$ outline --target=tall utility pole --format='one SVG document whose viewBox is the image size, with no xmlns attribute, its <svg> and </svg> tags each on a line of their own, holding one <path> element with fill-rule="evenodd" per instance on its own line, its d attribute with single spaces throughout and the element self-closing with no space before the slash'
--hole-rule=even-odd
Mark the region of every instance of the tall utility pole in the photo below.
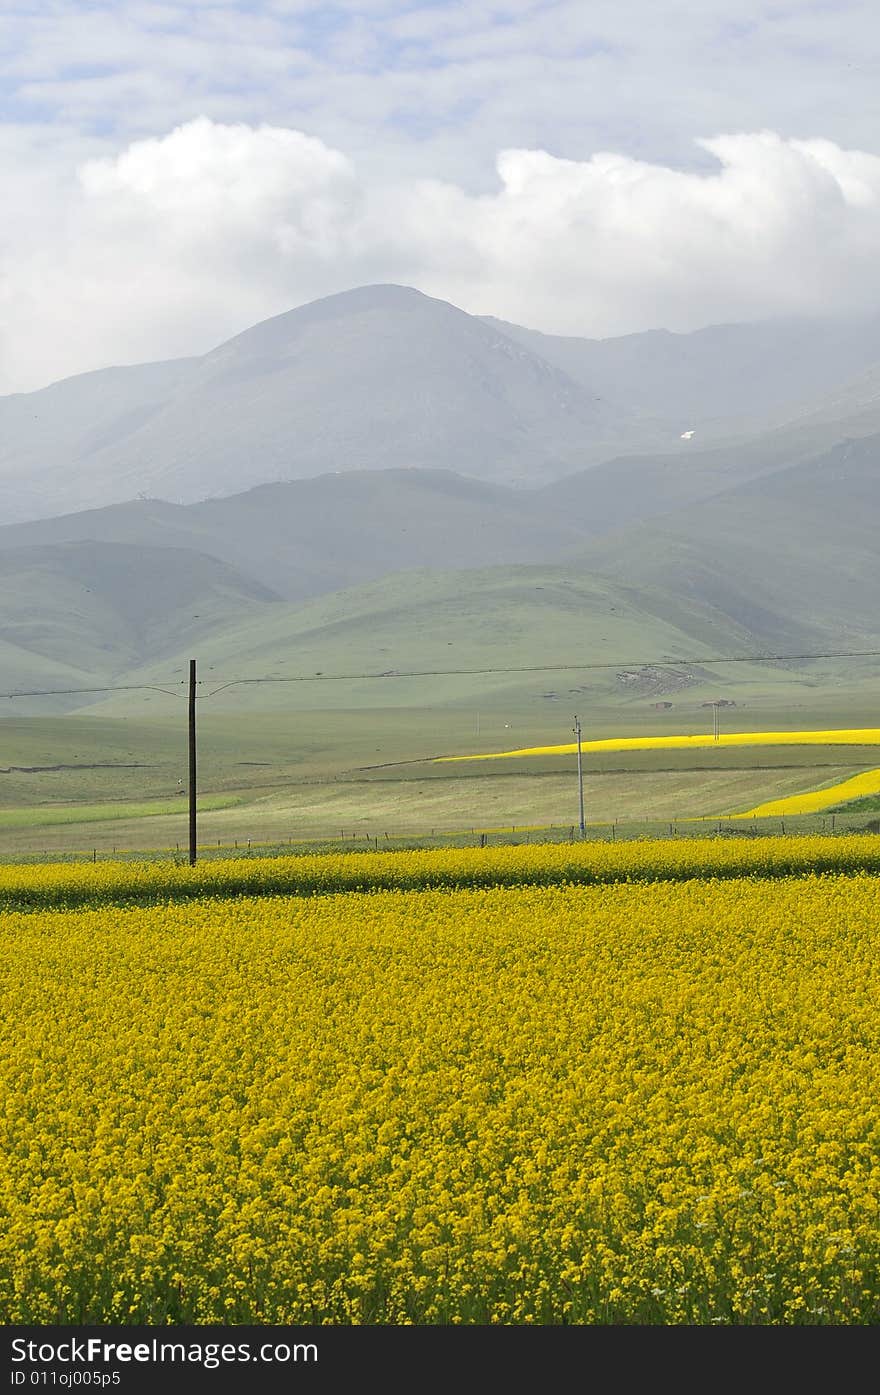
<svg viewBox="0 0 880 1395">
<path fill-rule="evenodd" d="M 196 772 L 196 660 L 192 658 L 189 665 L 188 737 L 189 773 L 189 864 L 195 866 L 197 855 L 197 841 L 196 806 L 197 791 Z"/>
<path fill-rule="evenodd" d="M 577 741 L 577 763 L 579 798 L 579 826 L 581 837 L 585 837 L 585 825 L 582 756 L 581 739 L 581 727 L 579 719 L 575 714 L 573 731 L 575 732 Z"/>
</svg>

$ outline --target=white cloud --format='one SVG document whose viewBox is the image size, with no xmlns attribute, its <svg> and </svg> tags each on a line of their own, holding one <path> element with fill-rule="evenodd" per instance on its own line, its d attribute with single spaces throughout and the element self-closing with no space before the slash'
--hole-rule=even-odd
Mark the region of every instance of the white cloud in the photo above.
<svg viewBox="0 0 880 1395">
<path fill-rule="evenodd" d="M 115 156 L 87 160 L 74 172 L 60 155 L 31 169 L 0 143 L 10 215 L 0 230 L 0 380 L 8 392 L 99 365 L 200 352 L 259 319 L 351 285 L 399 280 L 479 313 L 488 313 L 554 332 L 602 336 L 663 325 L 679 330 L 714 322 L 880 306 L 880 157 L 823 140 L 788 140 L 770 131 L 726 134 L 700 142 L 710 167 L 696 173 L 605 151 L 579 162 L 528 148 L 501 151 L 494 190 L 475 194 L 448 180 L 378 176 L 321 140 L 278 126 L 216 123 L 204 117 L 183 124 L 163 137 L 133 142 Z"/>
</svg>

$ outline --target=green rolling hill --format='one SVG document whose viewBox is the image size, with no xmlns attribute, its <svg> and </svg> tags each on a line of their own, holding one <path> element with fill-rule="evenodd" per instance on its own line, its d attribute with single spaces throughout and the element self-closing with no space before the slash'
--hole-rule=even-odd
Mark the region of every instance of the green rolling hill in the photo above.
<svg viewBox="0 0 880 1395">
<path fill-rule="evenodd" d="M 0 551 L 73 543 L 130 544 L 141 547 L 185 549 L 214 556 L 289 599 L 303 599 L 411 568 L 457 569 L 525 562 L 556 561 L 581 547 L 591 532 L 542 494 L 469 479 L 447 470 L 417 470 L 400 468 L 335 474 L 259 487 L 227 498 L 210 499 L 183 506 L 156 500 L 142 500 L 0 528 Z"/>
<path fill-rule="evenodd" d="M 218 626 L 228 626 L 232 617 L 260 613 L 278 601 L 272 592 L 217 559 L 183 550 L 83 542 L 0 551 L 0 640 L 3 665 L 0 691 L 12 692 L 25 688 L 81 687 L 108 681 L 124 682 L 127 670 L 202 638 Z M 83 698 L 73 696 L 61 706 L 82 705 Z"/>
<path fill-rule="evenodd" d="M 721 653 L 747 655 L 753 640 L 748 630 L 707 604 L 650 587 L 635 588 L 576 567 L 535 566 L 449 572 L 413 571 L 317 598 L 303 604 L 276 604 L 200 639 L 198 656 L 205 695 L 223 685 L 217 706 L 315 708 L 374 708 L 472 702 L 478 694 L 517 695 L 542 704 L 579 699 L 645 700 L 718 683 L 718 676 L 702 663 L 664 665 L 664 660 L 696 660 Z M 166 684 L 181 682 L 188 652 L 182 652 L 128 673 L 130 681 Z M 746 665 L 736 682 L 758 676 Z M 102 711 L 126 705 L 119 697 Z M 481 672 L 519 668 L 524 672 Z"/>
<path fill-rule="evenodd" d="M 754 643 L 783 647 L 808 647 L 817 640 L 832 649 L 869 647 L 880 640 L 880 536 L 875 528 L 880 490 L 880 435 L 843 443 L 817 458 L 744 484 L 670 515 L 617 530 L 590 544 L 581 555 L 582 564 L 605 575 L 643 587 L 656 587 L 711 604 L 749 632 Z"/>
<path fill-rule="evenodd" d="M 668 490 L 646 460 L 599 468 L 540 491 L 519 491 L 441 471 L 378 470 L 268 486 L 238 496 L 181 507 L 149 501 L 0 529 L 0 642 L 6 646 L 5 689 L 109 683 L 180 683 L 188 656 L 198 657 L 206 681 L 298 677 L 309 682 L 264 685 L 258 700 L 272 705 L 392 708 L 429 702 L 470 702 L 477 693 L 519 693 L 548 704 L 578 692 L 602 701 L 659 700 L 669 691 L 776 685 L 795 681 L 829 690 L 873 676 L 874 662 L 759 666 L 664 673 L 663 659 L 829 652 L 880 646 L 880 549 L 874 524 L 880 479 L 880 435 L 841 443 L 817 457 L 746 478 L 735 453 L 698 456 L 695 476 L 671 460 Z M 539 669 L 560 664 L 558 672 L 397 678 L 405 670 Z M 253 684 L 236 682 L 220 704 L 257 705 Z M 608 663 L 567 679 L 565 666 Z M 385 675 L 327 683 L 327 675 Z"/>
</svg>

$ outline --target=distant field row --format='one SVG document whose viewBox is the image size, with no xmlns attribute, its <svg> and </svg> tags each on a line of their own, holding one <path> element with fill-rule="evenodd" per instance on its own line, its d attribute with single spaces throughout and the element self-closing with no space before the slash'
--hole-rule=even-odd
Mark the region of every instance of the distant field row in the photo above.
<svg viewBox="0 0 880 1395">
<path fill-rule="evenodd" d="M 527 773 L 513 763 L 469 779 L 346 781 L 293 785 L 270 795 L 248 791 L 222 796 L 205 795 L 199 801 L 198 838 L 201 848 L 322 841 L 424 839 L 570 827 L 578 822 L 578 791 L 575 771 L 558 774 Z M 803 800 L 805 790 L 821 788 L 821 807 L 832 809 L 847 799 L 847 767 L 638 772 L 585 775 L 586 822 L 596 836 L 619 827 L 621 838 L 687 830 L 688 822 L 737 818 L 740 824 L 758 822 L 765 816 L 730 812 L 757 809 L 769 798 Z M 90 853 L 105 855 L 124 850 L 165 850 L 166 855 L 186 850 L 188 836 L 186 800 L 72 805 L 40 805 L 5 811 L 0 826 L 0 859 Z M 817 831 L 829 821 L 817 815 L 802 831 Z M 783 804 L 774 817 L 794 816 Z"/>
<path fill-rule="evenodd" d="M 0 829 L 28 828 L 150 818 L 166 815 L 186 816 L 187 807 L 184 797 L 173 800 L 119 802 L 103 804 L 81 804 L 58 807 L 33 806 L 26 808 L 0 810 Z M 198 798 L 197 809 L 204 812 L 235 807 L 242 801 L 235 796 L 209 795 Z"/>
<path fill-rule="evenodd" d="M 200 729 L 199 842 L 207 847 L 283 844 L 312 839 L 424 839 L 500 829 L 562 827 L 578 821 L 575 747 L 523 742 L 519 759 L 480 758 L 465 763 L 413 755 L 419 749 L 454 750 L 473 714 L 438 712 L 359 713 L 344 721 L 329 713 L 251 721 L 204 718 Z M 863 739 L 874 733 L 861 707 L 838 708 L 847 723 L 818 722 L 821 706 L 808 709 L 816 724 L 809 732 L 805 720 L 784 732 L 780 712 L 769 708 L 761 745 L 731 744 L 747 734 L 724 733 L 719 743 L 699 734 L 678 748 L 656 734 L 656 720 L 634 709 L 626 718 L 630 734 L 647 725 L 647 734 L 584 743 L 585 821 L 592 826 L 643 824 L 645 833 L 689 819 L 738 818 L 742 821 L 835 808 L 851 800 L 871 810 L 867 765 L 877 762 L 877 749 Z M 118 720 L 73 717 L 0 721 L 0 858 L 145 850 L 180 851 L 187 841 L 185 746 L 179 724 L 138 724 Z M 547 718 L 520 712 L 512 723 L 526 737 L 547 731 Z M 502 724 L 483 713 L 481 728 L 492 741 Z M 607 712 L 592 730 L 613 732 Z M 849 744 L 841 738 L 855 732 L 861 744 Z"/>
<path fill-rule="evenodd" d="M 859 800 L 869 801 L 869 797 L 880 794 L 880 768 L 862 773 L 837 784 L 826 785 L 821 788 L 766 802 L 747 811 L 727 816 L 738 818 L 755 818 L 790 814 L 794 815 L 818 812 Z"/>
<path fill-rule="evenodd" d="M 871 835 L 846 835 L 837 837 L 757 837 L 744 842 L 712 838 L 615 844 L 573 842 L 485 848 L 346 853 L 208 861 L 190 865 L 155 862 L 105 862 L 98 864 L 11 865 L 0 868 L 0 910 L 65 908 L 260 894 L 311 896 L 353 892 L 499 886 L 591 884 L 740 877 L 781 877 L 811 874 L 880 872 L 880 840 Z"/>
<path fill-rule="evenodd" d="M 657 736 L 648 735 L 581 740 L 582 752 L 690 749 L 714 747 L 782 746 L 797 745 L 860 745 L 871 746 L 880 744 L 880 728 L 832 729 L 801 731 L 762 731 L 722 733 L 716 736 L 704 733 Z M 541 755 L 571 755 L 577 753 L 577 744 L 568 742 L 558 745 L 535 746 L 499 751 L 437 757 L 437 763 L 531 757 Z"/>
</svg>

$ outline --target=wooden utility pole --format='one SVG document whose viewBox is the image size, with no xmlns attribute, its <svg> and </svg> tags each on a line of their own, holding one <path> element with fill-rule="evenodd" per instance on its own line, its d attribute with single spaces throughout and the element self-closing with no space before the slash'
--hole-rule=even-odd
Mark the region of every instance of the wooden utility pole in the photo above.
<svg viewBox="0 0 880 1395">
<path fill-rule="evenodd" d="M 585 822 L 582 759 L 581 736 L 581 727 L 578 716 L 574 716 L 575 725 L 573 729 L 577 739 L 577 764 L 579 795 L 579 825 L 581 837 L 585 837 Z"/>
<path fill-rule="evenodd" d="M 192 658 L 189 665 L 188 737 L 189 773 L 189 863 L 194 866 L 197 856 L 197 833 L 196 810 L 197 788 L 196 743 L 196 660 Z"/>
</svg>

